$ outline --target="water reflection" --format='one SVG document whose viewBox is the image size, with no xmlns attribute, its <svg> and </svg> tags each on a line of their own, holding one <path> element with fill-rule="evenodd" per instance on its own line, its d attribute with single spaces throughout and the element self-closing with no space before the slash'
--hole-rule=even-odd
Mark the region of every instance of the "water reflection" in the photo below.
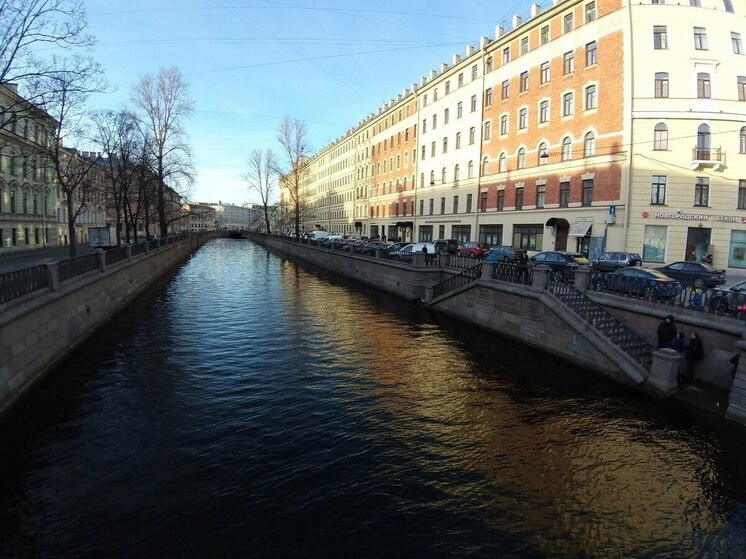
<svg viewBox="0 0 746 559">
<path fill-rule="evenodd" d="M 429 314 L 422 309 L 322 273 L 309 271 L 247 242 L 222 240 L 205 245 L 172 279 L 146 296 L 117 320 L 117 331 L 103 331 L 38 391 L 0 429 L 0 468 L 4 483 L 0 489 L 0 545 L 4 550 L 108 555 L 126 547 L 134 554 L 257 556 L 589 556 L 738 557 L 746 547 L 743 434 L 708 427 L 688 414 L 640 399 L 603 380 L 515 344 Z"/>
</svg>

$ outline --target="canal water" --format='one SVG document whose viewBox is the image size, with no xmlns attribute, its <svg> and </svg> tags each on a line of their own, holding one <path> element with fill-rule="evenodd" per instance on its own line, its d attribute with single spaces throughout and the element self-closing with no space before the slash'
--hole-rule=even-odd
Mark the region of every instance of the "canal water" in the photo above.
<svg viewBox="0 0 746 559">
<path fill-rule="evenodd" d="M 208 243 L 177 271 L 129 307 L 38 388 L 0 426 L 0 556 L 9 557 L 746 557 L 746 436 L 705 418 L 649 400 L 532 350 L 429 314 L 419 307 L 296 265 L 248 241 L 222 239 Z"/>
</svg>

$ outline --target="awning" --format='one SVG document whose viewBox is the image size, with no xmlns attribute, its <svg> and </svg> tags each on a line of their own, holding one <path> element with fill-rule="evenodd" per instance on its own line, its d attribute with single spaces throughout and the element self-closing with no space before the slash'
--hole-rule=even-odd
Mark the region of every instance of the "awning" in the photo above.
<svg viewBox="0 0 746 559">
<path fill-rule="evenodd" d="M 402 228 L 412 228 L 413 226 L 413 222 L 411 221 L 404 221 L 402 222 L 397 222 L 396 225 L 397 227 Z"/>
<path fill-rule="evenodd" d="M 582 222 L 577 222 L 573 224 L 569 233 L 569 236 L 583 237 L 587 235 L 593 223 L 588 221 L 584 221 Z"/>
</svg>

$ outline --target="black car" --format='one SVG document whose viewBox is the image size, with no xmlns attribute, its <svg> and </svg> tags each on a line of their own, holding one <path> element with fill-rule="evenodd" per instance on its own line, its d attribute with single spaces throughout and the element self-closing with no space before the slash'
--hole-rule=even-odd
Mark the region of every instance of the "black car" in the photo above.
<svg viewBox="0 0 746 559">
<path fill-rule="evenodd" d="M 642 257 L 637 253 L 612 251 L 614 252 L 605 252 L 592 262 L 593 269 L 597 271 L 607 271 L 612 272 L 630 266 L 642 266 Z"/>
<path fill-rule="evenodd" d="M 387 243 L 380 241 L 371 241 L 366 244 L 361 248 L 359 252 L 366 255 L 375 255 L 376 250 L 379 249 L 386 250 L 388 247 Z"/>
<path fill-rule="evenodd" d="M 681 261 L 668 264 L 666 266 L 655 268 L 668 276 L 678 280 L 685 286 L 698 288 L 707 287 L 713 287 L 725 284 L 726 280 L 726 275 L 725 270 L 716 270 L 710 265 L 705 263 L 689 261 Z"/>
<path fill-rule="evenodd" d="M 440 239 L 433 241 L 435 248 L 436 254 L 455 254 L 458 250 L 459 242 L 455 239 Z"/>
<path fill-rule="evenodd" d="M 576 269 L 582 265 L 588 265 L 589 261 L 583 255 L 577 254 L 572 254 L 561 251 L 546 251 L 536 254 L 530 258 L 530 263 L 534 265 L 546 265 L 554 271 L 560 272 L 565 279 L 573 279 Z"/>
<path fill-rule="evenodd" d="M 636 295 L 651 300 L 675 297 L 683 288 L 679 281 L 669 277 L 657 270 L 635 266 L 620 269 L 612 273 L 606 274 L 597 274 L 593 276 L 593 288 L 598 291 L 602 291 L 627 295 Z"/>
<path fill-rule="evenodd" d="M 709 307 L 714 311 L 724 313 L 737 313 L 746 312 L 746 281 L 742 281 L 731 286 L 716 288 L 709 292 L 708 301 Z"/>
</svg>

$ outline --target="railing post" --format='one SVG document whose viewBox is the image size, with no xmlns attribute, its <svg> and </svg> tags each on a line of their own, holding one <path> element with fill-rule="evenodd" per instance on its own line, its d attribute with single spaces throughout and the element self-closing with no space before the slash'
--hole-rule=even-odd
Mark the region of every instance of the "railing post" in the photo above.
<svg viewBox="0 0 746 559">
<path fill-rule="evenodd" d="M 383 250 L 378 248 L 376 248 L 375 251 L 375 258 L 378 259 L 379 259 L 383 257 Z"/>
<path fill-rule="evenodd" d="M 150 252 L 150 241 L 147 240 L 147 236 L 146 238 L 145 245 L 145 252 L 146 254 Z"/>
<path fill-rule="evenodd" d="M 132 249 L 131 245 L 126 245 L 125 250 L 126 259 L 129 261 L 133 260 L 132 259 Z"/>
<path fill-rule="evenodd" d="M 96 249 L 96 255 L 98 267 L 101 272 L 104 272 L 106 268 L 106 259 L 105 252 L 101 249 Z"/>
<path fill-rule="evenodd" d="M 482 264 L 481 275 L 481 279 L 486 280 L 492 280 L 493 271 L 495 266 L 495 262 L 487 261 L 483 261 Z"/>
<path fill-rule="evenodd" d="M 432 300 L 433 296 L 433 286 L 431 285 L 427 285 L 429 286 L 425 286 L 425 290 L 423 302 L 428 303 Z"/>
<path fill-rule="evenodd" d="M 48 280 L 48 284 L 52 292 L 57 292 L 60 288 L 59 276 L 57 263 L 47 263 L 46 266 Z"/>
<path fill-rule="evenodd" d="M 533 280 L 531 286 L 531 290 L 541 292 L 545 290 L 548 283 L 549 274 L 549 270 L 548 266 L 543 265 L 539 265 L 533 268 Z"/>
<path fill-rule="evenodd" d="M 418 268 L 422 268 L 426 267 L 426 254 L 424 253 L 413 253 L 413 263 L 414 267 Z"/>
<path fill-rule="evenodd" d="M 580 292 L 585 293 L 589 290 L 590 286 L 591 278 L 591 268 L 588 266 L 581 266 L 576 269 L 574 276 L 574 285 Z"/>
<path fill-rule="evenodd" d="M 683 356 L 674 350 L 667 348 L 653 351 L 652 358 L 652 363 L 649 376 L 646 384 L 656 392 L 664 396 L 668 396 L 677 390 L 679 372 L 683 364 Z"/>
</svg>

